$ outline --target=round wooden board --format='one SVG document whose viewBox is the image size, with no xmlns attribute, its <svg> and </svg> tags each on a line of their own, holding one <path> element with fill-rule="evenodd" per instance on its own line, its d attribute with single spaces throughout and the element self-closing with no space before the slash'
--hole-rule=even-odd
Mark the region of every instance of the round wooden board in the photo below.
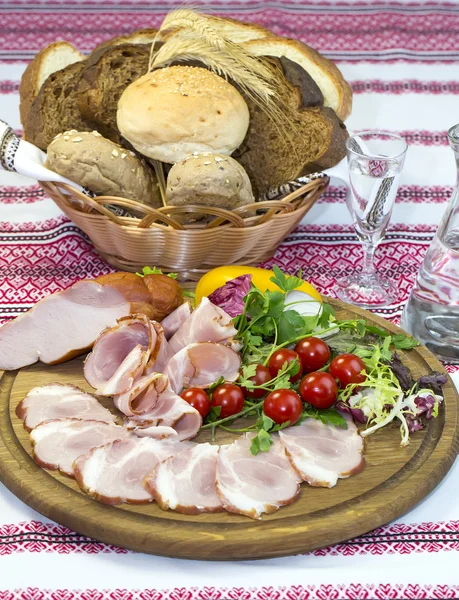
<svg viewBox="0 0 459 600">
<path fill-rule="evenodd" d="M 333 489 L 315 488 L 303 484 L 299 501 L 259 521 L 227 513 L 187 516 L 170 511 L 164 512 L 155 505 L 113 507 L 98 503 L 81 492 L 73 480 L 54 472 L 47 472 L 36 466 L 32 459 L 29 437 L 15 414 L 16 405 L 32 387 L 52 382 L 72 383 L 90 391 L 83 377 L 82 358 L 51 367 L 39 364 L 14 372 L 5 372 L 0 382 L 0 480 L 20 499 L 45 516 L 82 534 L 104 542 L 137 551 L 172 557 L 215 560 L 258 559 L 301 553 L 340 542 L 365 533 L 402 515 L 430 493 L 447 473 L 457 454 L 459 443 L 458 396 L 451 381 L 444 387 L 445 401 L 437 419 L 431 420 L 425 431 L 414 434 L 408 447 L 400 448 L 400 433 L 398 427 L 386 428 L 367 438 L 365 445 L 366 469 L 359 474 L 338 482 Z M 403 354 L 403 360 L 416 377 L 434 370 L 441 371 L 443 366 L 423 346 Z M 397 327 L 365 311 L 329 299 L 335 307 L 340 318 L 362 317 L 392 332 L 400 332 Z M 196 437 L 198 441 L 208 441 L 207 431 Z M 229 441 L 227 437 L 218 432 L 217 442 Z"/>
</svg>

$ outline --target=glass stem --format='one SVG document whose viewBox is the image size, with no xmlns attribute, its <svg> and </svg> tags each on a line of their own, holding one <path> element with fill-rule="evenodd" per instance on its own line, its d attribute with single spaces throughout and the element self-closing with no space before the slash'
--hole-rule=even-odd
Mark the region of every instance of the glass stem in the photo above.
<svg viewBox="0 0 459 600">
<path fill-rule="evenodd" d="M 376 248 L 373 244 L 363 244 L 364 257 L 363 262 L 362 274 L 370 278 L 374 278 L 376 274 L 375 270 L 374 261 L 374 256 Z"/>
</svg>

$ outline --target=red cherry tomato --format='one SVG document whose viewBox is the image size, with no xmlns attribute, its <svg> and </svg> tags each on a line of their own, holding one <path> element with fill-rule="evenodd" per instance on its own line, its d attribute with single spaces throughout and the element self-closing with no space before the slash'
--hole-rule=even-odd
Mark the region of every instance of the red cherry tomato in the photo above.
<svg viewBox="0 0 459 600">
<path fill-rule="evenodd" d="M 276 423 L 281 424 L 287 421 L 292 425 L 298 421 L 302 413 L 302 402 L 300 397 L 293 390 L 287 389 L 280 389 L 272 392 L 267 396 L 264 402 L 264 413 Z"/>
<path fill-rule="evenodd" d="M 182 392 L 180 396 L 201 414 L 202 418 L 206 417 L 210 410 L 210 402 L 209 398 L 207 394 L 203 389 L 195 387 L 186 389 Z"/>
<path fill-rule="evenodd" d="M 338 387 L 334 378 L 329 373 L 321 372 L 315 372 L 307 375 L 301 381 L 299 389 L 302 399 L 318 409 L 325 409 L 331 407 L 336 401 L 338 393 Z"/>
<path fill-rule="evenodd" d="M 313 337 L 309 337 L 301 340 L 296 344 L 295 349 L 300 358 L 304 373 L 310 373 L 322 368 L 328 363 L 331 354 L 328 346 L 324 341 L 319 338 Z"/>
<path fill-rule="evenodd" d="M 263 385 L 270 381 L 272 377 L 268 368 L 260 364 L 258 364 L 256 368 L 256 372 L 254 376 L 250 377 L 249 380 L 253 382 L 257 386 Z M 261 398 L 267 394 L 267 390 L 259 389 L 249 390 L 244 387 L 240 389 L 242 389 L 246 397 L 253 398 Z"/>
<path fill-rule="evenodd" d="M 295 351 L 286 348 L 282 348 L 274 352 L 269 359 L 268 366 L 270 373 L 272 378 L 276 377 L 279 371 L 286 362 L 290 363 L 295 360 L 299 360 L 299 366 L 300 368 L 298 373 L 290 378 L 290 382 L 294 382 L 300 379 L 302 375 L 302 369 L 301 362 L 298 355 Z"/>
<path fill-rule="evenodd" d="M 366 377 L 366 370 L 365 365 L 359 357 L 353 354 L 341 354 L 332 360 L 329 370 L 330 373 L 334 378 L 339 380 L 341 387 L 345 387 L 351 383 L 361 383 L 365 381 Z"/>
<path fill-rule="evenodd" d="M 212 393 L 212 406 L 221 406 L 221 410 L 219 418 L 225 418 L 233 415 L 241 411 L 244 405 L 244 393 L 240 387 L 234 384 L 226 383 L 215 388 Z"/>
</svg>

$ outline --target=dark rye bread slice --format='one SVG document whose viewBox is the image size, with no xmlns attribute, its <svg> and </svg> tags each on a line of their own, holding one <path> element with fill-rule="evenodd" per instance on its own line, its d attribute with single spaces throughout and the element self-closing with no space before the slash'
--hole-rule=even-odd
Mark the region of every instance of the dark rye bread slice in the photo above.
<svg viewBox="0 0 459 600">
<path fill-rule="evenodd" d="M 301 66 L 285 57 L 281 57 L 280 59 L 271 59 L 279 64 L 285 77 L 292 85 L 300 90 L 301 96 L 301 101 L 300 106 L 303 108 L 314 106 L 324 106 L 324 98 L 322 93 L 316 82 L 313 79 Z"/>
<path fill-rule="evenodd" d="M 118 143 L 121 139 L 116 123 L 116 117 L 118 102 L 123 92 L 128 85 L 148 72 L 150 45 L 136 44 L 122 44 L 114 46 L 101 48 L 90 55 L 86 61 L 79 81 L 77 93 L 77 104 L 82 117 L 95 123 L 99 131 L 107 138 Z"/>
<path fill-rule="evenodd" d="M 67 130 L 90 131 L 95 128 L 93 124 L 82 118 L 76 103 L 76 89 L 85 61 L 81 61 L 70 65 L 50 75 L 43 84 L 38 94 L 32 103 L 24 125 L 24 135 L 25 139 L 45 151 L 57 134 Z"/>
<path fill-rule="evenodd" d="M 281 127 L 275 123 L 254 103 L 246 97 L 250 115 L 249 129 L 242 146 L 232 155 L 246 170 L 252 183 L 256 197 L 266 192 L 270 187 L 279 185 L 302 175 L 329 168 L 337 164 L 346 154 L 345 144 L 348 134 L 344 125 L 331 108 L 321 106 L 301 108 L 302 98 L 300 90 L 286 81 L 279 93 L 280 98 L 288 107 L 288 121 Z"/>
</svg>

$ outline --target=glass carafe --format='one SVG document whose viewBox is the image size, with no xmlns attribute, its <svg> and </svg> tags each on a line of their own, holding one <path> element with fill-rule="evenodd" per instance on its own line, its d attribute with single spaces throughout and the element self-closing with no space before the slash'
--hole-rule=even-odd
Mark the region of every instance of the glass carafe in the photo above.
<svg viewBox="0 0 459 600">
<path fill-rule="evenodd" d="M 451 362 L 459 363 L 459 124 L 452 127 L 448 133 L 450 145 L 455 155 L 457 172 L 456 186 L 431 245 L 428 250 L 421 267 L 407 304 L 402 315 L 401 325 L 441 359 Z"/>
</svg>

